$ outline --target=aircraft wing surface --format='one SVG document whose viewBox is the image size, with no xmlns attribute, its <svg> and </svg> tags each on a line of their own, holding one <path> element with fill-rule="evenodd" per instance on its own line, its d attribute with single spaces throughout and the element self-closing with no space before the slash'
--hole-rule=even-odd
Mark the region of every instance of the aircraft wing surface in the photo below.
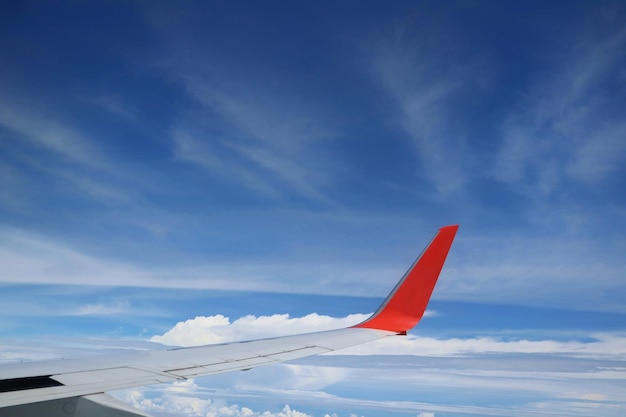
<svg viewBox="0 0 626 417">
<path fill-rule="evenodd" d="M 86 358 L 9 364 L 0 367 L 0 417 L 127 417 L 148 415 L 104 394 L 108 391 L 181 380 L 220 373 L 247 369 L 329 352 L 391 336 L 403 335 L 419 322 L 425 310 L 457 230 L 457 225 L 441 228 L 437 234 L 374 314 L 364 322 L 348 328 L 250 341 L 164 350 L 151 350 Z"/>
</svg>

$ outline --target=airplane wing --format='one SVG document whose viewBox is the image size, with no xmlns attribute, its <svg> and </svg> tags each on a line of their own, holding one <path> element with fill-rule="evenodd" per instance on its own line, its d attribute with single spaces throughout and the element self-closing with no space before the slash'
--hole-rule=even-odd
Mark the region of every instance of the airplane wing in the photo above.
<svg viewBox="0 0 626 417">
<path fill-rule="evenodd" d="M 165 350 L 143 351 L 72 360 L 62 360 L 8 364 L 0 367 L 0 417 L 127 417 L 148 415 L 104 393 L 108 391 L 168 382 L 238 370 L 243 370 L 333 351 L 391 336 L 403 335 L 418 323 L 423 315 L 458 228 L 454 225 L 441 228 L 429 244 L 374 314 L 363 322 L 351 327 L 335 330 L 242 342 Z"/>
</svg>

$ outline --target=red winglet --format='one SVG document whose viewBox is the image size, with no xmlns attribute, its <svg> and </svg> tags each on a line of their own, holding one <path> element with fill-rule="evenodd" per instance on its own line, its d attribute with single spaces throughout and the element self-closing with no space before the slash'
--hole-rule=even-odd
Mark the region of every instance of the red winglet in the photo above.
<svg viewBox="0 0 626 417">
<path fill-rule="evenodd" d="M 422 318 L 458 228 L 458 224 L 441 228 L 437 234 L 373 315 L 362 323 L 352 326 L 358 328 L 369 328 L 404 333 L 414 327 Z"/>
</svg>

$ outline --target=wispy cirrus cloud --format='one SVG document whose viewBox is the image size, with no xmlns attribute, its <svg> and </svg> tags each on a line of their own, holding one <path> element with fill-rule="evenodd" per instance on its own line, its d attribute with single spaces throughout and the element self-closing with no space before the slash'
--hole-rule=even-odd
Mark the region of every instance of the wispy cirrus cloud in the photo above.
<svg viewBox="0 0 626 417">
<path fill-rule="evenodd" d="M 420 31 L 405 24 L 398 24 L 388 37 L 382 37 L 368 45 L 365 49 L 369 57 L 374 80 L 387 100 L 394 106 L 388 117 L 404 134 L 414 147 L 416 164 L 414 177 L 426 179 L 440 194 L 445 195 L 460 191 L 472 177 L 467 171 L 468 160 L 463 157 L 467 143 L 462 121 L 455 117 L 454 109 L 470 90 L 481 84 L 482 76 L 477 63 L 471 64 L 459 61 L 440 51 L 437 45 L 437 35 L 433 38 L 422 36 Z"/>
<path fill-rule="evenodd" d="M 200 129 L 193 132 L 188 128 L 180 126 L 171 131 L 171 136 L 174 143 L 174 155 L 177 160 L 189 162 L 199 166 L 222 181 L 229 182 L 233 181 L 242 185 L 256 194 L 277 199 L 281 193 L 259 174 L 258 170 L 242 162 L 240 156 L 222 139 Z"/>
<path fill-rule="evenodd" d="M 218 86 L 208 77 L 194 75 L 183 77 L 188 94 L 200 107 L 181 115 L 172 133 L 177 158 L 195 163 L 229 181 L 234 181 L 266 196 L 275 198 L 288 194 L 299 195 L 316 202 L 329 203 L 326 189 L 332 177 L 329 173 L 333 168 L 328 152 L 324 151 L 337 135 L 329 118 L 293 93 L 286 93 L 282 88 L 263 85 L 250 86 L 239 82 L 229 83 L 227 74 L 221 74 L 227 79 Z M 211 125 L 196 121 L 198 117 L 213 120 Z M 199 71 L 192 69 L 186 69 L 192 74 Z M 195 153 L 192 149 L 202 150 Z"/>
<path fill-rule="evenodd" d="M 128 286 L 174 288 L 196 288 L 288 293 L 335 294 L 356 295 L 355 287 L 332 277 L 350 275 L 351 282 L 359 282 L 360 296 L 369 296 L 373 287 L 383 287 L 382 292 L 389 289 L 377 277 L 391 275 L 386 267 L 364 267 L 357 269 L 350 263 L 330 262 L 324 265 L 308 260 L 303 262 L 280 259 L 241 262 L 237 257 L 222 261 L 185 263 L 145 263 L 113 257 L 105 257 L 94 255 L 84 248 L 73 245 L 65 240 L 16 228 L 0 228 L 0 261 L 4 269 L 0 277 L 0 282 L 24 284 L 32 283 L 47 284 L 73 284 L 91 286 Z M 315 274 L 315 281 L 309 278 Z M 396 275 L 402 275 L 400 269 Z"/>
<path fill-rule="evenodd" d="M 145 263 L 137 260 L 98 256 L 85 247 L 79 247 L 64 239 L 22 229 L 0 228 L 0 260 L 4 269 L 0 281 L 7 283 L 77 284 L 91 286 L 111 285 L 174 288 L 195 288 L 305 294 L 320 294 L 361 296 L 384 295 L 405 270 L 403 265 L 392 265 L 385 262 L 364 262 L 356 264 L 348 259 L 340 261 L 333 257 L 311 259 L 285 258 L 279 254 L 266 259 L 242 261 L 239 257 L 211 261 L 175 262 L 166 261 Z M 440 279 L 435 297 L 439 299 L 474 301 L 560 308 L 567 308 L 575 299 L 578 310 L 623 312 L 621 285 L 624 267 L 620 262 L 620 245 L 608 249 L 583 242 L 557 238 L 550 241 L 552 252 L 543 251 L 547 239 L 514 239 L 506 237 L 483 239 L 459 238 Z"/>
<path fill-rule="evenodd" d="M 85 304 L 70 312 L 68 315 L 83 316 L 88 316 L 130 314 L 130 313 L 137 314 L 137 312 L 132 311 L 128 303 L 124 302 L 118 302 L 113 304 L 95 303 Z"/>
<path fill-rule="evenodd" d="M 85 167 L 108 170 L 109 168 L 97 146 L 82 133 L 70 125 L 63 123 L 54 117 L 42 115 L 32 103 L 23 104 L 19 101 L 13 100 L 9 101 L 5 99 L 0 99 L 0 124 L 20 135 L 21 139 L 27 141 L 34 146 L 43 150 L 54 153 L 58 157 L 67 162 L 78 163 Z"/>
<path fill-rule="evenodd" d="M 503 124 L 503 141 L 496 157 L 494 175 L 496 179 L 513 184 L 529 195 L 539 190 L 543 195 L 551 194 L 563 186 L 566 181 L 573 180 L 588 184 L 603 182 L 620 170 L 626 157 L 626 145 L 623 139 L 626 129 L 626 124 L 615 107 L 620 105 L 621 84 L 618 69 L 625 58 L 626 32 L 621 29 L 608 35 L 588 38 L 583 42 L 575 43 L 546 63 L 552 71 L 543 71 L 529 91 L 525 99 Z"/>
<path fill-rule="evenodd" d="M 143 203 L 140 198 L 145 192 L 154 191 L 149 172 L 140 170 L 108 155 L 102 142 L 103 134 L 79 127 L 76 122 L 62 112 L 58 115 L 54 111 L 36 106 L 37 96 L 24 93 L 22 99 L 12 101 L 0 97 L 0 125 L 7 129 L 6 156 L 0 160 L 0 168 L 6 175 L 7 180 L 3 189 L 0 204 L 14 210 L 18 208 L 27 213 L 35 212 L 38 207 L 30 207 L 44 195 L 46 190 L 54 189 L 57 197 L 65 202 L 67 211 L 72 210 L 78 202 L 90 201 L 110 207 L 139 208 Z"/>
</svg>

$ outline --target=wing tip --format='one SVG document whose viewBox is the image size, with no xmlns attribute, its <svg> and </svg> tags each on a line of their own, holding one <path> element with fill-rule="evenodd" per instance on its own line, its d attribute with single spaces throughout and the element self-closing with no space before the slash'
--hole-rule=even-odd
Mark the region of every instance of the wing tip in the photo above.
<svg viewBox="0 0 626 417">
<path fill-rule="evenodd" d="M 420 321 L 425 311 L 459 226 L 458 224 L 441 227 L 433 239 L 373 315 L 362 323 L 352 326 L 358 328 L 368 328 L 395 332 L 399 334 L 405 334 Z"/>
<path fill-rule="evenodd" d="M 439 229 L 440 233 L 442 231 L 453 231 L 455 232 L 455 234 L 459 227 L 459 224 L 454 224 L 450 225 L 444 226 Z"/>
</svg>

